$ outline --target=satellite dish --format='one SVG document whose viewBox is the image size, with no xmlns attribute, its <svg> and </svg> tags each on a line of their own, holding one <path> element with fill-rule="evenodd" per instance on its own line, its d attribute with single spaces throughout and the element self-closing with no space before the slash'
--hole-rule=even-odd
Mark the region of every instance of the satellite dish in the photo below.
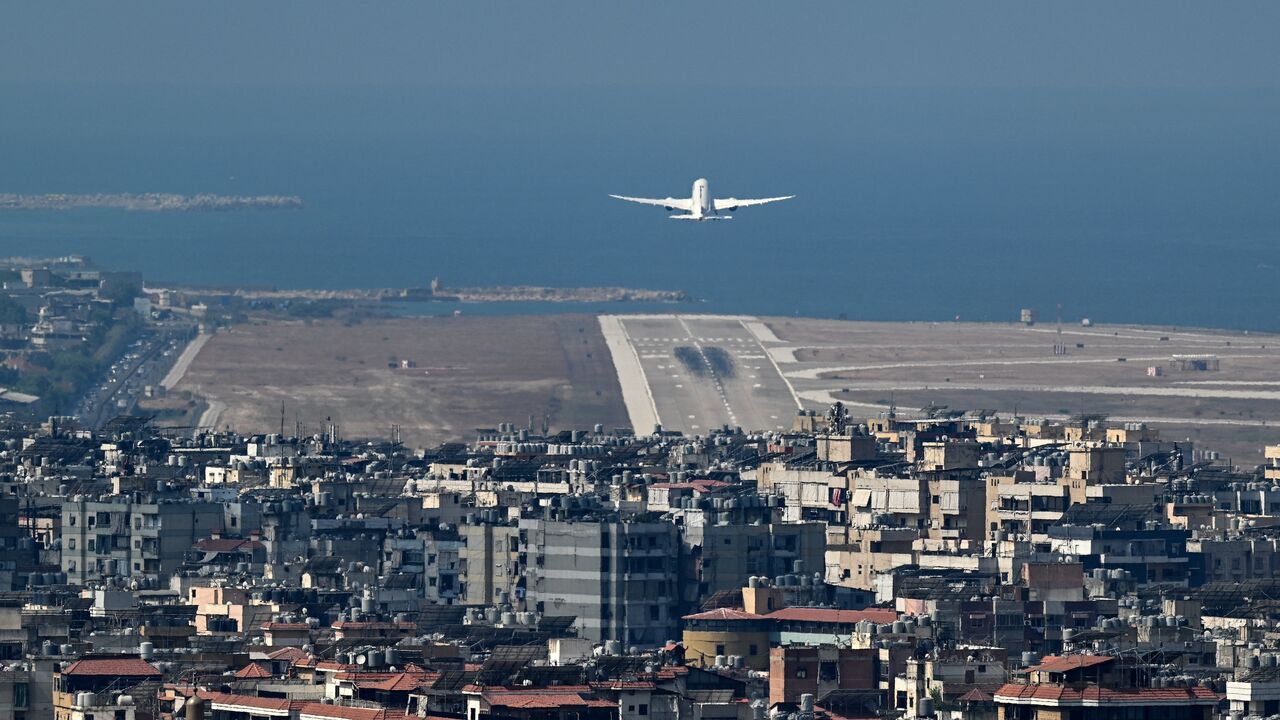
<svg viewBox="0 0 1280 720">
<path fill-rule="evenodd" d="M 361 654 L 356 657 L 356 663 L 362 666 L 367 664 L 368 659 L 366 655 Z"/>
</svg>

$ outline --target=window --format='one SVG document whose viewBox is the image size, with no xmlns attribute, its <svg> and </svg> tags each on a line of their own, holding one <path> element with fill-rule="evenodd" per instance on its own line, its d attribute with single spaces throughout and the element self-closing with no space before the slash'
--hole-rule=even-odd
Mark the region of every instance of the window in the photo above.
<svg viewBox="0 0 1280 720">
<path fill-rule="evenodd" d="M 749 647 L 749 655 L 754 656 L 758 654 L 758 646 L 755 644 L 751 644 Z"/>
<path fill-rule="evenodd" d="M 725 651 L 725 645 L 721 644 L 716 644 L 716 650 L 715 655 L 722 655 L 726 654 Z"/>
<path fill-rule="evenodd" d="M 25 683 L 14 683 L 13 688 L 14 707 L 25 708 L 28 703 L 28 685 Z"/>
<path fill-rule="evenodd" d="M 648 716 L 648 704 L 640 704 L 638 714 L 642 716 Z"/>
<path fill-rule="evenodd" d="M 77 542 L 75 538 L 70 538 L 68 541 L 68 548 L 71 550 L 77 550 Z"/>
</svg>

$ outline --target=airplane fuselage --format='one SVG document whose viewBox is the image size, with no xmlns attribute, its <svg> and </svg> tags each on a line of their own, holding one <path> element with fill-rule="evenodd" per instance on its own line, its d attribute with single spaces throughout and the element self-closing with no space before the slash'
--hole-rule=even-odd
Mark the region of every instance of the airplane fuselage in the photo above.
<svg viewBox="0 0 1280 720">
<path fill-rule="evenodd" d="M 694 181 L 692 188 L 692 193 L 693 207 L 690 213 L 693 219 L 701 220 L 716 214 L 709 190 L 709 182 L 704 178 L 700 178 Z"/>
</svg>

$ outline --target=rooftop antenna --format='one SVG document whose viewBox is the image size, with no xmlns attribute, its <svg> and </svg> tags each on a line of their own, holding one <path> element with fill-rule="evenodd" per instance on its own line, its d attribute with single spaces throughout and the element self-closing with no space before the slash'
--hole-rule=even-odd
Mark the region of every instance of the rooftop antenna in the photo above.
<svg viewBox="0 0 1280 720">
<path fill-rule="evenodd" d="M 280 437 L 283 438 L 285 430 L 285 403 L 283 399 L 281 400 L 280 415 Z"/>
</svg>

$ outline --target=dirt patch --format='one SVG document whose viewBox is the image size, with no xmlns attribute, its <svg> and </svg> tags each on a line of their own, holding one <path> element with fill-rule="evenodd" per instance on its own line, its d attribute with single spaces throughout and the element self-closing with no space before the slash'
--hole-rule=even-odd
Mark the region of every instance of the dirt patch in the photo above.
<svg viewBox="0 0 1280 720">
<path fill-rule="evenodd" d="M 474 429 L 509 420 L 523 426 L 532 414 L 538 427 L 546 416 L 552 429 L 582 428 L 599 422 L 611 427 L 626 425 L 626 415 L 612 363 L 595 318 L 587 315 L 409 318 L 345 323 L 338 321 L 264 321 L 235 327 L 212 338 L 195 359 L 176 390 L 188 390 L 223 408 L 215 424 L 251 433 L 280 431 L 282 402 L 286 433 L 300 425 L 305 432 L 319 432 L 328 421 L 339 424 L 343 437 L 386 437 L 397 423 L 406 444 L 422 445 L 469 438 Z"/>
</svg>

